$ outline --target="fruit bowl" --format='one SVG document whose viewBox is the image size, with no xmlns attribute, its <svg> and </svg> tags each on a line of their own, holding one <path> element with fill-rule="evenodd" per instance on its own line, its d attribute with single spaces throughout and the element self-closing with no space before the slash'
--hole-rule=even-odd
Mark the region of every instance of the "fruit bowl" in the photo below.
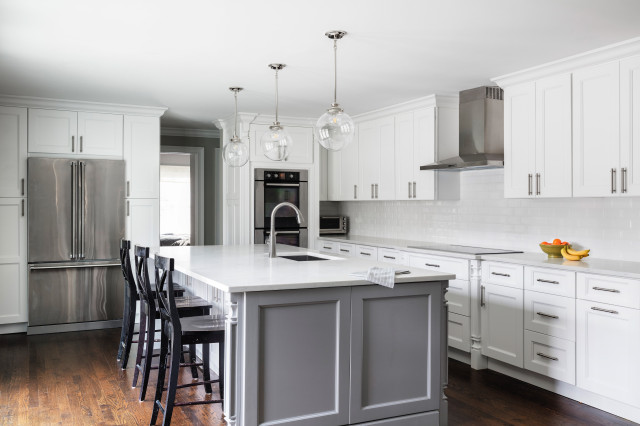
<svg viewBox="0 0 640 426">
<path fill-rule="evenodd" d="M 563 247 L 569 247 L 569 244 L 540 244 L 540 247 L 543 252 L 547 254 L 549 258 L 561 258 L 562 256 L 561 251 Z"/>
</svg>

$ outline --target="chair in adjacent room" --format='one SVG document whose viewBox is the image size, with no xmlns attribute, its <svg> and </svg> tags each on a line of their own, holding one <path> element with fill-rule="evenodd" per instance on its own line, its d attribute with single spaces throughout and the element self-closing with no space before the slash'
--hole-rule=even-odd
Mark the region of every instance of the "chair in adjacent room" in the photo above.
<svg viewBox="0 0 640 426">
<path fill-rule="evenodd" d="M 136 357 L 136 367 L 133 377 L 132 386 L 136 387 L 140 371 L 142 375 L 142 379 L 139 400 L 144 401 L 148 385 L 150 370 L 159 367 L 152 367 L 152 360 L 154 356 L 154 347 L 156 328 L 156 321 L 158 317 L 158 297 L 160 296 L 150 282 L 148 269 L 149 255 L 149 247 L 135 246 L 134 251 L 135 274 L 138 294 L 140 301 L 140 335 Z M 197 296 L 175 297 L 175 285 L 170 289 L 164 290 L 162 295 L 166 297 L 169 290 L 176 304 L 179 315 L 183 317 L 201 316 L 209 313 L 212 307 L 211 303 Z M 198 374 L 197 367 L 203 364 L 197 362 L 195 348 L 195 344 L 190 344 L 189 349 L 189 362 L 180 365 L 191 368 L 192 377 L 197 380 Z M 181 346 L 176 355 L 183 358 L 183 351 Z M 209 371 L 205 369 L 205 375 Z"/>
<path fill-rule="evenodd" d="M 172 291 L 174 285 L 173 281 L 174 259 L 155 255 L 155 276 L 156 290 L 158 294 L 159 310 L 161 321 L 161 337 L 160 360 L 153 411 L 150 424 L 155 424 L 160 411 L 164 412 L 163 425 L 170 425 L 173 407 L 223 402 L 224 394 L 224 342 L 225 338 L 224 323 L 222 316 L 205 316 L 181 318 Z M 202 382 L 183 384 L 177 384 L 180 363 L 179 352 L 181 347 L 186 344 L 202 344 L 204 378 Z M 191 401 L 175 403 L 177 389 L 203 384 L 207 394 L 212 392 L 211 383 L 219 382 L 220 399 Z M 219 344 L 219 380 L 211 380 L 209 374 L 209 344 Z M 169 380 L 165 389 L 165 380 L 167 360 L 169 363 Z M 166 395 L 164 407 L 162 403 L 162 395 L 166 389 Z"/>
</svg>

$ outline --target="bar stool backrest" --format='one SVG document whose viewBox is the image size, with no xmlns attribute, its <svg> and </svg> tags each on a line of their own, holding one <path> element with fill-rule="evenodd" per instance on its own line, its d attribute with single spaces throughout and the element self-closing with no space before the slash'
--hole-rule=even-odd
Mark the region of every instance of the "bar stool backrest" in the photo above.
<svg viewBox="0 0 640 426">
<path fill-rule="evenodd" d="M 135 266 L 138 290 L 141 299 L 144 299 L 149 306 L 150 312 L 155 312 L 156 307 L 155 298 L 150 283 L 148 267 L 149 251 L 149 247 L 138 246 L 136 245 L 134 249 L 134 254 Z"/>
<path fill-rule="evenodd" d="M 163 321 L 167 321 L 171 323 L 175 334 L 180 335 L 181 329 L 178 312 L 175 301 L 173 277 L 174 265 L 174 259 L 160 256 L 155 254 L 155 278 L 156 292 L 159 302 L 158 310 Z"/>
<path fill-rule="evenodd" d="M 122 239 L 120 246 L 120 253 L 121 269 L 130 294 L 135 299 L 138 291 L 137 290 L 136 285 L 133 274 L 131 264 L 130 252 L 131 244 L 129 240 Z"/>
</svg>

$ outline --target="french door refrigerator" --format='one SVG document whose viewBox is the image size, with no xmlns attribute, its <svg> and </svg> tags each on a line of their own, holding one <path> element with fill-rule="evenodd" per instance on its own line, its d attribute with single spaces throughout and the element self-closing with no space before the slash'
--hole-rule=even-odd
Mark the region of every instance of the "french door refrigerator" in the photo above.
<svg viewBox="0 0 640 426">
<path fill-rule="evenodd" d="M 29 334 L 119 326 L 117 319 L 122 318 L 123 296 L 122 275 L 119 264 L 119 245 L 125 231 L 124 205 L 125 201 L 125 169 L 123 160 L 100 160 L 30 157 L 28 161 L 28 191 L 29 197 L 28 230 L 29 294 Z"/>
</svg>

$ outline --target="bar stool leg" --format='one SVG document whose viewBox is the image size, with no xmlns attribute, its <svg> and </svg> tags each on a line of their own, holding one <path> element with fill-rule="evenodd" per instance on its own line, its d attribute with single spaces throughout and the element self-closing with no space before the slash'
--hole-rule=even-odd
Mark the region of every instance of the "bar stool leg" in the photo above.
<svg viewBox="0 0 640 426">
<path fill-rule="evenodd" d="M 146 314 L 145 309 L 142 309 L 142 301 L 141 303 L 141 309 L 139 321 L 140 326 L 139 333 L 136 361 L 132 383 L 132 387 L 136 387 L 137 385 L 139 370 L 141 363 L 143 352 L 146 335 L 146 330 L 147 318 Z"/>
<path fill-rule="evenodd" d="M 225 349 L 225 345 L 223 340 L 219 344 L 219 387 L 220 399 L 224 399 L 224 376 L 225 374 L 224 365 L 225 356 L 224 358 Z"/>
<path fill-rule="evenodd" d="M 146 345 L 144 362 L 142 372 L 142 385 L 140 391 L 139 400 L 142 401 L 145 399 L 153 357 L 155 338 L 155 315 L 148 315 L 146 339 Z"/>
<path fill-rule="evenodd" d="M 122 369 L 126 369 L 131 348 L 133 339 L 135 324 L 135 319 L 136 305 L 134 300 L 130 307 L 127 324 L 127 334 L 124 349 L 122 356 Z"/>
<path fill-rule="evenodd" d="M 210 344 L 206 343 L 202 345 L 203 375 L 204 386 L 206 394 L 211 394 L 212 390 L 211 383 L 206 383 L 211 380 L 210 375 Z"/>
<path fill-rule="evenodd" d="M 182 346 L 180 343 L 181 337 L 175 335 L 174 330 L 172 330 L 171 345 L 171 362 L 169 372 L 169 382 L 167 388 L 167 395 L 165 405 L 165 410 L 163 420 L 163 426 L 167 426 L 170 425 L 175 399 L 177 383 L 180 365 L 179 351 Z"/>
<path fill-rule="evenodd" d="M 123 352 L 125 347 L 125 343 L 127 339 L 127 332 L 129 328 L 128 325 L 130 317 L 129 318 L 130 304 L 130 299 L 127 287 L 125 283 L 124 311 L 123 309 L 123 320 L 121 334 L 117 356 L 118 361 L 122 359 Z"/>
<path fill-rule="evenodd" d="M 192 378 L 194 379 L 198 379 L 198 370 L 196 365 L 195 365 L 197 361 L 196 352 L 196 348 L 195 344 L 190 344 L 189 347 L 189 353 L 191 366 L 191 370 Z"/>
<path fill-rule="evenodd" d="M 152 416 L 150 421 L 150 425 L 155 425 L 160 407 L 164 385 L 168 356 L 168 349 L 169 343 L 167 333 L 165 329 L 164 320 L 161 329 L 161 344 L 159 366 L 158 375 L 154 400 Z"/>
</svg>

